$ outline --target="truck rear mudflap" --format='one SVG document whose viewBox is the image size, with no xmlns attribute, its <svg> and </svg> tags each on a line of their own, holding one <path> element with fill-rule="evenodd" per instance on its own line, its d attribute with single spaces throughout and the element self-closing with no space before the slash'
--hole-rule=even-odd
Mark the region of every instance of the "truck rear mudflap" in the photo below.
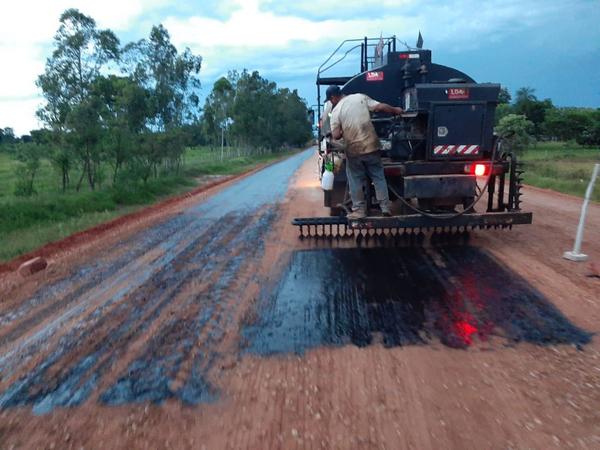
<svg viewBox="0 0 600 450">
<path fill-rule="evenodd" d="M 417 214 L 387 217 L 367 217 L 362 219 L 350 220 L 345 217 L 326 217 L 296 218 L 292 220 L 292 225 L 299 227 L 300 237 L 340 237 L 357 235 L 384 234 L 397 235 L 406 231 L 413 233 L 422 233 L 427 231 L 438 232 L 465 232 L 476 229 L 510 228 L 514 225 L 532 224 L 532 212 L 514 212 L 466 213 L 461 215 L 451 214 L 439 214 L 434 217 Z"/>
</svg>

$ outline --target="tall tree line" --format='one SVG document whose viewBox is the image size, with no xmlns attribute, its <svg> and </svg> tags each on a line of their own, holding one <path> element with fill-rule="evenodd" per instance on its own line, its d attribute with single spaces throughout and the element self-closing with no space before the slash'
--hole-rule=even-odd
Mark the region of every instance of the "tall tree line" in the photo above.
<svg viewBox="0 0 600 450">
<path fill-rule="evenodd" d="M 146 179 L 162 170 L 178 169 L 184 147 L 184 138 L 180 130 L 185 121 L 193 121 L 197 115 L 199 79 L 202 58 L 192 54 L 188 48 L 180 54 L 171 42 L 167 30 L 161 25 L 153 27 L 148 38 L 122 46 L 113 31 L 98 29 L 95 20 L 75 9 L 68 9 L 61 15 L 59 28 L 54 38 L 54 50 L 37 82 L 46 101 L 37 114 L 47 128 L 32 135 L 33 141 L 50 149 L 50 159 L 60 173 L 63 191 L 74 182 L 78 191 L 85 182 L 93 191 L 106 177 L 104 167 L 109 164 L 113 183 L 125 170 L 127 179 Z M 76 179 L 72 180 L 72 172 L 76 172 Z"/>
<path fill-rule="evenodd" d="M 47 60 L 44 72 L 36 79 L 45 101 L 37 113 L 45 128 L 31 131 L 31 135 L 18 140 L 10 128 L 0 129 L 0 141 L 9 144 L 20 142 L 15 148 L 17 159 L 23 163 L 19 169 L 24 175 L 16 191 L 24 195 L 33 193 L 33 182 L 42 158 L 48 158 L 59 175 L 63 191 L 72 188 L 79 190 L 86 186 L 93 191 L 108 180 L 114 185 L 120 183 L 147 182 L 149 178 L 179 171 L 186 145 L 206 143 L 234 145 L 273 150 L 289 145 L 302 145 L 310 139 L 311 129 L 306 104 L 295 91 L 281 89 L 255 72 L 232 72 L 215 84 L 202 109 L 199 98 L 202 57 L 194 54 L 186 47 L 181 53 L 172 43 L 168 31 L 161 25 L 152 27 L 148 38 L 122 45 L 114 31 L 99 29 L 94 19 L 75 9 L 67 9 L 60 17 L 51 55 Z"/>
<path fill-rule="evenodd" d="M 546 139 L 565 141 L 576 141 L 579 145 L 590 146 L 600 146 L 600 109 L 589 108 L 555 107 L 550 99 L 539 100 L 532 87 L 522 87 L 516 91 L 514 99 L 504 87 L 501 92 L 499 105 L 496 112 L 496 122 L 505 129 L 507 124 L 516 124 L 520 127 L 526 126 L 528 133 L 538 139 Z"/>
<path fill-rule="evenodd" d="M 311 138 L 311 125 L 306 104 L 297 91 L 284 88 L 278 88 L 276 84 L 264 78 L 256 71 L 250 72 L 244 69 L 241 73 L 234 71 L 216 81 L 210 94 L 205 101 L 203 123 L 206 133 L 212 144 L 223 144 L 225 139 L 229 145 L 273 149 L 288 146 L 301 146 Z"/>
</svg>

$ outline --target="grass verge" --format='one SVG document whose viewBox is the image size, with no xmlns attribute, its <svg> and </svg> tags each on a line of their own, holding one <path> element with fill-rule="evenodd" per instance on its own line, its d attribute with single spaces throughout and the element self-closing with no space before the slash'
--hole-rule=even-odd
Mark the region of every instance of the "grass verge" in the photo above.
<svg viewBox="0 0 600 450">
<path fill-rule="evenodd" d="M 554 142 L 550 143 L 540 143 L 526 150 L 520 158 L 525 164 L 524 183 L 534 186 L 554 190 L 560 192 L 583 197 L 591 176 L 593 168 L 595 163 L 600 163 L 600 148 L 584 148 L 574 144 Z M 600 201 L 600 185 L 597 181 L 595 189 L 592 194 L 592 200 Z"/>
<path fill-rule="evenodd" d="M 198 186 L 199 180 L 203 175 L 232 175 L 242 173 L 264 164 L 277 160 L 295 153 L 294 151 L 252 156 L 233 156 L 221 162 L 208 148 L 197 148 L 186 151 L 185 162 L 181 175 L 151 179 L 147 184 L 139 183 L 123 186 L 105 186 L 102 190 L 62 193 L 56 183 L 56 176 L 49 165 L 44 164 L 36 184 L 38 194 L 29 198 L 15 197 L 12 193 L 11 187 L 16 180 L 11 169 L 16 165 L 6 154 L 0 154 L 0 245 L 0 262 L 5 262 L 53 241 L 59 240 L 77 232 L 130 213 L 170 196 L 180 194 L 191 190 Z"/>
</svg>

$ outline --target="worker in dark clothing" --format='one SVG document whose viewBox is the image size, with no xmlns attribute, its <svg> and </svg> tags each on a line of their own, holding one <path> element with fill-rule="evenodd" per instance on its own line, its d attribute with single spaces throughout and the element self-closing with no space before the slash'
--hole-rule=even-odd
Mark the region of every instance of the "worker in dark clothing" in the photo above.
<svg viewBox="0 0 600 450">
<path fill-rule="evenodd" d="M 371 120 L 370 112 L 383 112 L 398 115 L 404 113 L 401 108 L 378 102 L 363 94 L 342 95 L 339 86 L 330 86 L 326 92 L 327 100 L 331 101 L 333 108 L 331 120 L 331 132 L 334 139 L 344 138 L 346 149 L 346 170 L 353 207 L 347 218 L 353 219 L 364 218 L 367 214 L 363 188 L 369 177 L 375 188 L 376 196 L 384 216 L 390 216 L 390 203 L 388 190 L 380 154 L 380 142 Z"/>
</svg>

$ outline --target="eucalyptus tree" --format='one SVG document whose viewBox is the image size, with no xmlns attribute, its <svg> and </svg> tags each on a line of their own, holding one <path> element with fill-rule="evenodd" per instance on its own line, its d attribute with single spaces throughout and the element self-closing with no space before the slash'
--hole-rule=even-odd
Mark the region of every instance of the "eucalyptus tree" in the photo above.
<svg viewBox="0 0 600 450">
<path fill-rule="evenodd" d="M 145 153 L 135 160 L 143 161 L 145 165 L 150 164 L 152 168 L 151 172 L 156 174 L 159 163 L 164 160 L 165 166 L 178 168 L 184 151 L 180 134 L 183 126 L 197 121 L 199 110 L 199 97 L 200 81 L 199 76 L 202 60 L 201 56 L 193 54 L 189 48 L 180 53 L 172 43 L 169 33 L 163 25 L 153 26 L 148 38 L 126 45 L 123 50 L 122 69 L 150 93 L 149 98 L 147 128 L 155 135 L 146 133 L 142 136 L 138 150 Z M 159 146 L 154 142 L 149 142 L 154 138 L 161 141 L 163 145 Z"/>
<path fill-rule="evenodd" d="M 188 47 L 181 54 L 171 42 L 170 35 L 163 25 L 153 26 L 149 38 L 126 45 L 123 51 L 123 69 L 152 93 L 152 109 L 154 113 L 150 124 L 151 128 L 162 131 L 181 126 L 185 123 L 191 122 L 197 116 L 199 100 L 198 93 L 200 86 L 199 72 L 201 68 L 202 56 L 194 55 Z"/>
<path fill-rule="evenodd" d="M 233 110 L 233 106 L 235 98 L 235 87 L 229 79 L 225 77 L 220 77 L 214 84 L 211 93 L 207 96 L 203 110 L 206 129 L 208 135 L 211 136 L 213 144 L 220 141 L 222 156 L 225 140 L 225 134 L 232 120 Z"/>
<path fill-rule="evenodd" d="M 84 127 L 99 120 L 99 111 L 93 108 L 98 104 L 89 100 L 90 91 L 95 79 L 100 75 L 101 71 L 119 58 L 119 40 L 111 30 L 98 30 L 95 20 L 76 9 L 71 8 L 62 13 L 59 20 L 60 26 L 54 38 L 54 48 L 51 56 L 47 59 L 44 73 L 38 77 L 37 84 L 41 89 L 46 102 L 38 111 L 39 118 L 56 133 L 60 135 L 64 143 L 71 144 L 71 152 L 66 153 L 63 147 L 59 158 L 61 170 L 68 170 L 72 164 L 64 159 L 75 157 L 82 171 L 78 188 L 81 186 L 81 181 L 86 176 L 91 189 L 95 186 L 97 164 L 99 160 L 97 144 L 99 140 L 94 137 L 97 127 L 89 131 Z M 62 173 L 63 180 L 68 180 L 68 174 Z"/>
<path fill-rule="evenodd" d="M 112 179 L 114 185 L 120 170 L 124 165 L 133 161 L 133 153 L 135 152 L 137 135 L 142 132 L 148 119 L 150 95 L 148 91 L 129 77 L 110 75 L 106 76 L 100 76 L 95 80 L 92 91 L 92 97 L 98 98 L 101 104 L 99 112 L 104 129 L 102 143 L 108 162 L 112 167 Z"/>
</svg>

